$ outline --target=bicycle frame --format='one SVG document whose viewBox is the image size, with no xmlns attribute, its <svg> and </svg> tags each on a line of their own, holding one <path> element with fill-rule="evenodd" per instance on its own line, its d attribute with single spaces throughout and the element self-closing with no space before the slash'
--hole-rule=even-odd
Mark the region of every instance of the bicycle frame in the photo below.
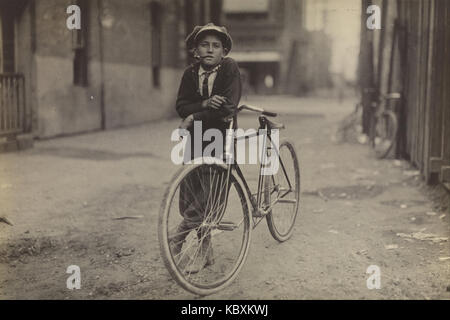
<svg viewBox="0 0 450 320">
<path fill-rule="evenodd" d="M 214 155 L 207 156 L 204 148 L 204 161 L 187 162 L 193 166 L 181 168 L 174 176 L 164 195 L 159 215 L 158 226 L 158 234 L 162 259 L 170 274 L 179 285 L 188 291 L 202 296 L 216 292 L 232 282 L 242 268 L 249 251 L 252 230 L 265 218 L 272 237 L 279 242 L 284 242 L 292 236 L 299 207 L 300 185 L 300 173 L 297 155 L 293 144 L 287 140 L 278 143 L 278 132 L 272 130 L 284 128 L 284 125 L 274 123 L 264 116 L 274 116 L 278 114 L 256 107 L 244 105 L 236 109 L 232 120 L 228 117 L 225 124 L 227 128 L 224 150 L 216 150 Z M 249 185 L 239 165 L 241 158 L 247 159 L 248 152 L 237 143 L 241 138 L 245 145 L 246 139 L 256 139 L 250 141 L 250 159 L 254 156 L 253 142 L 257 142 L 257 157 L 260 162 L 259 167 L 252 166 L 252 174 L 259 169 L 257 193 L 251 194 L 250 185 L 254 190 L 254 179 Z M 235 129 L 236 114 L 243 109 L 260 113 L 258 130 L 237 135 Z M 287 211 L 274 205 L 278 202 L 288 203 L 289 216 L 283 213 Z M 212 250 L 213 244 L 222 242 L 225 244 L 215 246 L 215 257 Z M 214 264 L 214 257 L 221 258 L 221 262 Z M 290 192 L 295 198 L 285 197 Z M 183 182 L 186 192 L 182 194 Z M 291 160 L 293 165 L 293 175 L 291 171 Z M 192 214 L 185 214 L 189 210 Z"/>
<path fill-rule="evenodd" d="M 236 143 L 239 140 L 245 139 L 245 140 L 263 135 L 263 151 L 259 171 L 258 184 L 256 196 L 256 201 L 239 166 L 233 159 L 227 165 L 227 173 L 225 191 L 226 191 L 224 208 L 227 208 L 230 175 L 233 168 L 242 180 L 253 210 L 252 214 L 254 226 L 253 224 L 254 229 L 264 217 L 270 212 L 272 207 L 278 202 L 284 201 L 289 202 L 293 200 L 281 199 L 292 191 L 292 185 L 280 156 L 277 146 L 272 142 L 271 135 L 271 130 L 268 130 L 268 125 L 264 116 L 259 117 L 260 126 L 257 133 L 239 137 L 235 137 L 226 140 L 225 151 L 225 156 L 234 155 L 230 151 L 232 147 L 235 149 Z M 278 193 L 278 198 L 271 202 L 269 206 L 265 208 L 261 197 L 265 183 L 265 179 L 271 177 L 275 186 L 273 175 L 267 176 L 262 173 L 265 169 L 264 164 L 272 149 L 274 149 L 278 158 L 278 160 L 288 183 L 289 189 L 281 197 Z M 234 121 L 232 118 L 229 123 L 229 130 L 233 129 Z M 224 213 L 221 211 L 219 221 L 220 221 Z M 259 133 L 261 129 L 263 129 L 263 134 Z M 266 145 L 269 140 L 270 146 Z"/>
</svg>

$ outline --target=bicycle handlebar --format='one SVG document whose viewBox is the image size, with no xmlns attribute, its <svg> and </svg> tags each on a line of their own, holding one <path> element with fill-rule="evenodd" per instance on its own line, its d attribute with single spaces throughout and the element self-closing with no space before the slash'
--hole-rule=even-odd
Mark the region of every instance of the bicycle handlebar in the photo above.
<svg viewBox="0 0 450 320">
<path fill-rule="evenodd" d="M 277 113 L 264 110 L 264 109 L 259 107 L 248 105 L 240 105 L 242 106 L 238 107 L 237 113 L 244 109 L 255 112 L 258 112 L 264 115 L 271 117 L 276 117 L 277 115 Z"/>
<path fill-rule="evenodd" d="M 273 112 L 267 111 L 263 111 L 262 114 L 270 117 L 276 117 L 277 115 L 278 114 Z"/>
<path fill-rule="evenodd" d="M 401 99 L 401 93 L 397 92 L 391 92 L 393 93 L 381 94 L 379 95 L 377 100 L 371 102 L 371 105 L 375 107 L 376 105 L 385 101 L 392 100 L 397 100 Z"/>
</svg>

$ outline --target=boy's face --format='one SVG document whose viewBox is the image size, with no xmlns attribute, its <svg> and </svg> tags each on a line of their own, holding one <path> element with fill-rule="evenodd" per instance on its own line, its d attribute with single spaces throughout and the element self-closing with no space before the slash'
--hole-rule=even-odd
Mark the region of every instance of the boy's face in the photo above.
<svg viewBox="0 0 450 320">
<path fill-rule="evenodd" d="M 203 67 L 207 69 L 211 69 L 219 63 L 225 55 L 225 51 L 223 47 L 222 43 L 219 37 L 212 34 L 208 34 L 200 39 L 196 48 L 197 52 L 200 57 L 200 61 Z"/>
</svg>

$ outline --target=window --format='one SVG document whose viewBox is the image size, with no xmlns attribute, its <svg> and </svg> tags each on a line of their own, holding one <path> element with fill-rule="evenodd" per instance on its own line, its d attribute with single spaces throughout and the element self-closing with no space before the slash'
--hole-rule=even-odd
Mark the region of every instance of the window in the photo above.
<svg viewBox="0 0 450 320">
<path fill-rule="evenodd" d="M 0 72 L 9 73 L 15 73 L 15 48 L 14 50 L 15 43 L 14 24 L 14 20 L 13 15 L 3 14 L 5 12 L 3 11 L 0 17 L 0 51 Z"/>
<path fill-rule="evenodd" d="M 223 6 L 225 14 L 227 19 L 243 21 L 241 20 L 252 20 L 267 19 L 269 11 L 269 0 L 248 0 L 244 1 L 240 0 L 224 0 Z"/>
<path fill-rule="evenodd" d="M 88 67 L 87 44 L 87 36 L 89 11 L 88 0 L 78 0 L 76 4 L 80 7 L 81 15 L 81 30 L 72 30 L 72 49 L 74 50 L 73 71 L 73 84 L 77 86 L 82 86 L 84 87 L 88 85 Z"/>
</svg>

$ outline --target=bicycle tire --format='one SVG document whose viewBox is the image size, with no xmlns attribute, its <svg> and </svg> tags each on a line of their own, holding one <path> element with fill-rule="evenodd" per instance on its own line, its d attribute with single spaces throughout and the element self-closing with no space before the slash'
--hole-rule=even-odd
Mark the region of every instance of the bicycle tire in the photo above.
<svg viewBox="0 0 450 320">
<path fill-rule="evenodd" d="M 280 141 L 279 150 L 279 157 L 281 157 L 283 149 L 288 149 L 291 159 L 281 159 L 287 171 L 284 171 L 280 163 L 277 174 L 281 173 L 286 180 L 286 174 L 292 174 L 292 172 L 287 173 L 288 169 L 286 167 L 290 164 L 287 160 L 293 163 L 289 171 L 293 171 L 294 177 L 293 194 L 296 199 L 283 199 L 286 200 L 294 200 L 296 201 L 293 207 L 292 215 L 287 226 L 286 231 L 282 231 L 280 224 L 278 221 L 278 217 L 282 212 L 281 203 L 276 203 L 267 215 L 266 219 L 269 230 L 273 238 L 279 242 L 283 242 L 287 240 L 292 236 L 293 230 L 298 213 L 300 202 L 300 170 L 297 156 L 292 143 L 285 139 Z M 266 175 L 264 193 L 264 202 L 266 206 L 270 206 L 272 194 L 275 190 L 274 187 L 275 175 L 267 176 Z M 280 185 L 280 179 L 278 179 L 277 185 Z M 291 180 L 290 179 L 285 181 L 286 183 Z"/>
<path fill-rule="evenodd" d="M 251 237 L 252 225 L 251 227 L 250 201 L 247 194 L 244 190 L 244 185 L 240 177 L 232 171 L 230 174 L 230 191 L 229 198 L 235 192 L 233 199 L 228 198 L 228 203 L 226 207 L 242 207 L 242 221 L 243 229 L 242 242 L 239 249 L 240 250 L 232 266 L 226 276 L 213 280 L 200 283 L 195 281 L 191 278 L 192 274 L 188 277 L 181 267 L 181 262 L 176 260 L 171 249 L 169 236 L 171 207 L 182 182 L 186 180 L 189 174 L 206 166 L 222 173 L 226 172 L 227 166 L 220 164 L 207 165 L 205 164 L 190 164 L 184 166 L 177 171 L 173 177 L 166 190 L 160 209 L 158 227 L 158 233 L 160 248 L 160 253 L 165 266 L 174 280 L 184 289 L 192 293 L 203 296 L 217 292 L 233 282 L 242 268 L 248 254 Z M 235 234 L 233 234 L 229 243 L 223 244 L 219 243 L 215 240 L 214 251 L 218 247 L 229 247 L 234 244 Z M 208 277 L 212 277 L 215 272 L 208 267 L 202 269 Z M 221 224 L 227 213 L 227 208 L 225 208 L 221 220 L 217 222 L 217 226 Z M 240 200 L 239 204 L 234 205 L 230 205 L 230 200 L 234 199 L 236 203 Z M 229 257 L 223 254 L 219 258 L 227 259 Z M 223 264 L 217 265 L 213 268 L 223 267 Z M 210 227 L 212 240 L 214 232 Z M 223 233 L 227 231 L 219 231 L 216 233 Z M 183 260 L 182 256 L 179 260 Z"/>
<path fill-rule="evenodd" d="M 396 142 L 398 127 L 398 123 L 397 118 L 394 112 L 390 110 L 385 110 L 381 115 L 377 117 L 374 125 L 375 129 L 374 146 L 375 154 L 378 159 L 383 159 L 387 157 L 393 148 Z"/>
</svg>

